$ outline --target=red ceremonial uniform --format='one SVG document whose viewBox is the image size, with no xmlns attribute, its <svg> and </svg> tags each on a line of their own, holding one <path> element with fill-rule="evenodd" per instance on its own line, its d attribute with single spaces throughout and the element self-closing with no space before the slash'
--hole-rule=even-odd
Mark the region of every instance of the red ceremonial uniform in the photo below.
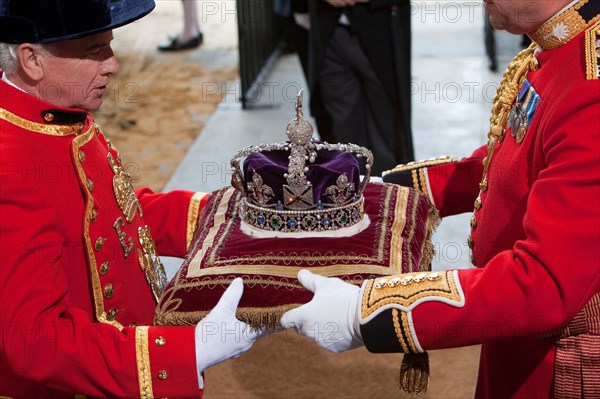
<svg viewBox="0 0 600 399">
<path fill-rule="evenodd" d="M 395 351 L 417 353 L 425 350 L 482 344 L 482 350 L 476 396 L 482 398 L 499 398 L 600 397 L 600 314 L 597 309 L 582 316 L 581 331 L 566 331 L 565 341 L 553 342 L 539 336 L 566 326 L 600 291 L 600 83 L 598 69 L 600 54 L 600 2 L 583 0 L 548 22 L 531 35 L 537 45 L 533 58 L 515 66 L 525 68 L 503 138 L 493 144 L 493 157 L 486 145 L 464 160 L 444 158 L 400 166 L 385 176 L 383 180 L 409 184 L 427 193 L 443 217 L 474 210 L 470 241 L 474 269 L 397 276 L 398 280 L 372 281 L 362 288 L 361 328 L 367 349 L 378 352 Z M 581 377 L 565 383 L 582 384 L 582 391 L 558 395 L 566 381 L 555 382 L 555 355 L 562 345 L 583 349 L 569 360 Z M 486 162 L 488 167 L 482 180 Z"/>
<path fill-rule="evenodd" d="M 151 327 L 158 295 L 165 276 L 157 254 L 184 257 L 196 226 L 198 213 L 205 199 L 205 194 L 182 191 L 158 194 L 146 188 L 135 191 L 119 157 L 90 115 L 77 109 L 63 109 L 41 101 L 5 83 L 0 81 L 0 229 L 1 251 L 0 278 L 0 395 L 15 398 L 73 397 L 77 394 L 96 397 L 201 397 L 196 370 L 194 327 Z"/>
</svg>

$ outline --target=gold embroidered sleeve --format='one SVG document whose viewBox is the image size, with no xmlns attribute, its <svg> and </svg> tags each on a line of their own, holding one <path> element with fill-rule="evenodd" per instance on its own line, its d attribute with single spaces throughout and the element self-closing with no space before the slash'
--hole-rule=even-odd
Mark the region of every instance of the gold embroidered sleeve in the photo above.
<svg viewBox="0 0 600 399">
<path fill-rule="evenodd" d="M 198 226 L 198 219 L 200 211 L 200 205 L 204 197 L 209 194 L 201 192 L 196 192 L 192 197 L 189 204 L 188 213 L 186 233 L 186 249 L 188 251 Z"/>
<path fill-rule="evenodd" d="M 423 353 L 424 349 L 420 345 L 413 324 L 411 311 L 419 304 L 430 301 L 442 302 L 457 307 L 462 307 L 464 303 L 464 296 L 458 277 L 458 271 L 442 271 L 434 272 L 410 273 L 368 280 L 361 287 L 360 329 L 365 345 L 369 351 L 383 353 L 399 352 L 406 353 Z"/>
<path fill-rule="evenodd" d="M 409 312 L 421 303 L 429 301 L 437 301 L 461 308 L 464 304 L 464 295 L 458 279 L 458 271 L 450 271 L 412 273 L 367 280 L 362 286 L 361 323 L 367 322 L 384 310 L 395 308 L 404 312 Z"/>
</svg>

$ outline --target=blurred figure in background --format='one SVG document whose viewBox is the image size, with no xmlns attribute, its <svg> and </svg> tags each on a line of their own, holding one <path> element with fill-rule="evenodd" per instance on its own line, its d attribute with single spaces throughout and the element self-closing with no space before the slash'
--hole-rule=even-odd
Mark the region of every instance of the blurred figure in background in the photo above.
<svg viewBox="0 0 600 399">
<path fill-rule="evenodd" d="M 281 18 L 285 39 L 285 43 L 284 52 L 295 52 L 299 59 L 306 81 L 309 82 L 309 46 L 310 16 L 308 10 L 308 4 L 306 0 L 274 0 L 274 8 L 275 14 Z M 331 119 L 326 112 L 322 112 L 313 115 L 317 129 L 321 139 L 333 142 L 334 138 L 331 135 Z"/>
<path fill-rule="evenodd" d="M 199 27 L 197 7 L 197 0 L 182 0 L 183 14 L 183 29 L 178 35 L 169 37 L 168 42 L 158 46 L 159 51 L 177 51 L 196 48 L 200 46 L 203 42 L 203 35 Z"/>
<path fill-rule="evenodd" d="M 311 92 L 311 113 L 317 119 L 325 115 L 331 119 L 331 130 L 319 132 L 322 139 L 327 141 L 354 143 L 372 149 L 375 159 L 373 173 L 378 174 L 399 164 L 414 160 L 411 130 L 411 37 L 410 4 L 408 0 L 309 0 L 310 26 L 308 79 Z"/>
</svg>

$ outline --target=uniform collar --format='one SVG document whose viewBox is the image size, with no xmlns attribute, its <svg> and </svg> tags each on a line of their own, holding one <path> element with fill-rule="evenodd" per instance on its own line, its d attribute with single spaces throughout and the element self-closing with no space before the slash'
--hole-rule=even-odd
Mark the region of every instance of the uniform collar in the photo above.
<svg viewBox="0 0 600 399">
<path fill-rule="evenodd" d="M 544 50 L 554 49 L 561 46 L 569 41 L 578 34 L 584 30 L 592 23 L 600 20 L 600 1 L 596 0 L 576 0 L 567 6 L 533 32 L 528 33 L 528 36 Z"/>
<path fill-rule="evenodd" d="M 80 109 L 59 107 L 41 100 L 36 97 L 29 94 L 16 86 L 5 77 L 3 72 L 0 70 L 0 118 L 17 125 L 39 133 L 60 136 L 75 134 L 79 134 L 87 128 L 91 122 L 91 118 L 88 113 Z"/>
<path fill-rule="evenodd" d="M 20 90 L 23 91 L 23 90 L 16 86 L 13 82 L 9 80 L 6 73 L 2 73 L 2 71 L 0 71 L 1 79 L 2 81 L 7 83 L 7 84 Z"/>
</svg>

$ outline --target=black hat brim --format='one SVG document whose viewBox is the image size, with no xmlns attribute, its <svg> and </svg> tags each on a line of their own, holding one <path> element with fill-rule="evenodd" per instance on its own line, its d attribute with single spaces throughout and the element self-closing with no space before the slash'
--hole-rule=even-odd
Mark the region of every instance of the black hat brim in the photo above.
<svg viewBox="0 0 600 399">
<path fill-rule="evenodd" d="M 0 42 L 18 44 L 27 42 L 34 43 L 51 43 L 76 39 L 108 31 L 123 26 L 139 19 L 151 12 L 155 8 L 154 0 L 102 0 L 98 1 L 90 0 L 13 0 L 14 4 L 8 1 L 0 12 Z"/>
</svg>

